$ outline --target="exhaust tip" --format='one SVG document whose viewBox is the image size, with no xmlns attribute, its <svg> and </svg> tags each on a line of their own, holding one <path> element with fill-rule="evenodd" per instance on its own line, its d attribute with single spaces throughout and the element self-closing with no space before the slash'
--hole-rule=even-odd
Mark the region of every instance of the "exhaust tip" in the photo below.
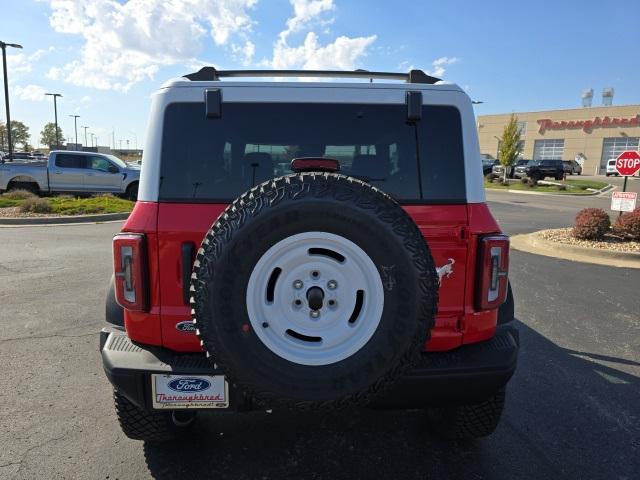
<svg viewBox="0 0 640 480">
<path fill-rule="evenodd" d="M 174 424 L 179 427 L 186 427 L 193 423 L 196 417 L 197 413 L 198 412 L 190 411 L 175 410 L 171 412 L 171 419 Z"/>
</svg>

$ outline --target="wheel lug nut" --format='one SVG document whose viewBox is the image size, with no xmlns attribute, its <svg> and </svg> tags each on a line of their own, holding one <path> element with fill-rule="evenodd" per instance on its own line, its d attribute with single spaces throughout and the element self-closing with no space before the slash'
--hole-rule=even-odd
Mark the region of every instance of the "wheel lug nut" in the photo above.
<svg viewBox="0 0 640 480">
<path fill-rule="evenodd" d="M 293 287 L 298 290 L 302 289 L 304 285 L 302 281 L 300 280 L 295 280 L 293 283 Z"/>
<path fill-rule="evenodd" d="M 327 283 L 327 285 L 328 289 L 332 290 L 336 289 L 338 285 L 336 281 L 334 280 L 329 280 Z"/>
<path fill-rule="evenodd" d="M 313 318 L 318 318 L 320 316 L 320 312 L 317 310 L 311 310 L 310 312 L 310 316 Z"/>
</svg>

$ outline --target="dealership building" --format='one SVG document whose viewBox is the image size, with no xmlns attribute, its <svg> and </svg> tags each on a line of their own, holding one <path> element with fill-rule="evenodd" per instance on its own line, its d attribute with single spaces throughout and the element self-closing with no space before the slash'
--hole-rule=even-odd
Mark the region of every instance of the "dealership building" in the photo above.
<svg viewBox="0 0 640 480">
<path fill-rule="evenodd" d="M 533 112 L 513 112 L 517 117 L 522 139 L 522 158 L 538 160 L 551 159 L 576 160 L 583 165 L 583 174 L 604 174 L 608 159 L 614 159 L 624 150 L 640 150 L 640 105 L 625 105 L 617 106 L 603 106 Z M 500 140 L 504 128 L 512 115 L 504 114 L 478 116 L 477 124 L 481 153 L 497 159 Z"/>
</svg>

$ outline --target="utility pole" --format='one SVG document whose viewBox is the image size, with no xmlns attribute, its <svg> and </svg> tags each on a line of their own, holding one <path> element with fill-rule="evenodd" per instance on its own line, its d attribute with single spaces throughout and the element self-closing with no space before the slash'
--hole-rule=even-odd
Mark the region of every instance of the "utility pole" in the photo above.
<svg viewBox="0 0 640 480">
<path fill-rule="evenodd" d="M 62 95 L 57 93 L 45 93 L 46 96 L 52 96 L 54 101 L 54 114 L 55 128 L 56 148 L 57 150 L 60 146 L 59 134 L 58 130 L 57 109 L 57 97 L 62 97 Z"/>
<path fill-rule="evenodd" d="M 4 77 L 4 89 L 5 97 L 7 136 L 8 141 L 9 161 L 12 162 L 13 160 L 13 150 L 11 134 L 10 106 L 9 104 L 8 81 L 7 67 L 6 58 L 6 47 L 9 47 L 22 49 L 22 46 L 18 44 L 10 44 L 0 41 L 0 47 L 2 50 L 3 67 Z"/>
<path fill-rule="evenodd" d="M 80 117 L 79 115 L 69 115 L 69 116 L 74 118 L 75 137 L 75 148 L 76 150 L 78 145 L 77 126 L 77 118 L 81 118 Z"/>
<path fill-rule="evenodd" d="M 115 151 L 116 146 L 115 141 L 115 131 L 113 127 L 112 128 L 112 147 Z"/>
<path fill-rule="evenodd" d="M 82 126 L 80 127 L 84 129 L 85 145 L 85 146 L 89 147 L 87 140 L 87 128 L 90 128 L 87 126 Z"/>
</svg>

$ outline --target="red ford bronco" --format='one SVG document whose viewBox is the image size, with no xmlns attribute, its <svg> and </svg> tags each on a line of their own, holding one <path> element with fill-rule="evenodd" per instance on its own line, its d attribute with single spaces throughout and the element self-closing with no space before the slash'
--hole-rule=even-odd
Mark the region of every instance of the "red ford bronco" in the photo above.
<svg viewBox="0 0 640 480">
<path fill-rule="evenodd" d="M 407 74 L 379 72 L 275 71 L 220 71 L 208 67 L 165 84 L 153 98 L 137 204 L 121 231 L 113 240 L 114 273 L 106 303 L 106 320 L 110 325 L 101 331 L 100 348 L 105 371 L 113 387 L 118 420 L 127 437 L 151 441 L 167 440 L 188 429 L 200 410 L 239 411 L 282 409 L 331 409 L 350 406 L 404 409 L 424 408 L 434 431 L 448 437 L 482 437 L 496 429 L 505 401 L 505 387 L 515 370 L 519 345 L 508 276 L 509 244 L 486 205 L 474 115 L 469 97 L 458 87 L 414 69 Z M 222 80 L 227 77 L 268 77 L 316 77 L 313 82 L 269 82 Z M 322 82 L 327 78 L 361 78 L 360 82 Z"/>
</svg>

